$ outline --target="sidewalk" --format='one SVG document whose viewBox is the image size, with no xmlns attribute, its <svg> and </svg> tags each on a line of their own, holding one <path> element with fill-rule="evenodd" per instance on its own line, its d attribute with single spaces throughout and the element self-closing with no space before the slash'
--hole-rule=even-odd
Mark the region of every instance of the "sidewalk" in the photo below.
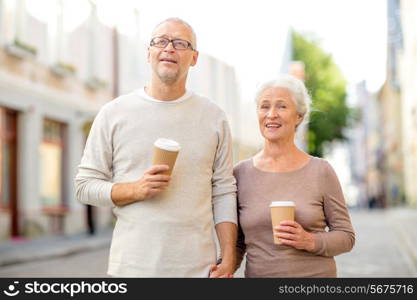
<svg viewBox="0 0 417 300">
<path fill-rule="evenodd" d="M 91 236 L 85 233 L 81 233 L 69 236 L 46 237 L 30 240 L 24 240 L 0 242 L 0 267 L 16 264 L 36 261 L 48 259 L 56 257 L 65 256 L 77 253 L 110 246 L 112 229 L 106 229 L 97 232 L 95 235 Z"/>
<path fill-rule="evenodd" d="M 394 208 L 389 210 L 387 214 L 387 218 L 389 223 L 397 233 L 404 246 L 405 250 L 408 254 L 417 270 L 417 208 Z"/>
<path fill-rule="evenodd" d="M 59 257 L 101 248 L 109 248 L 111 239 L 112 229 L 98 232 L 95 236 L 90 236 L 85 233 L 63 237 L 48 237 L 24 241 L 8 241 L 0 243 L 0 267 L 16 264 L 36 261 Z M 407 208 L 392 208 L 385 210 L 380 209 L 370 210 L 351 210 L 352 217 L 361 215 L 365 225 L 369 215 L 369 227 L 373 227 L 371 223 L 377 221 L 383 223 L 391 228 L 398 236 L 399 246 L 407 255 L 411 259 L 409 260 L 414 266 L 417 271 L 417 209 Z M 235 276 L 238 277 L 243 277 L 244 267 L 244 261 Z M 384 236 L 384 232 L 371 232 L 371 234 L 380 235 Z M 386 243 L 392 243 L 393 241 L 388 239 Z"/>
</svg>

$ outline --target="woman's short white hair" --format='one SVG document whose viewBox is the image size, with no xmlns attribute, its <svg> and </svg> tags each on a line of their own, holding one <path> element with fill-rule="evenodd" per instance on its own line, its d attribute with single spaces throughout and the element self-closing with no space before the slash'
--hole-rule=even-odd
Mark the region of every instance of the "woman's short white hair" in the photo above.
<svg viewBox="0 0 417 300">
<path fill-rule="evenodd" d="M 298 114 L 302 115 L 304 120 L 307 120 L 310 108 L 311 99 L 303 81 L 291 75 L 284 74 L 286 75 L 281 75 L 277 78 L 266 82 L 261 85 L 256 94 L 255 101 L 258 106 L 262 95 L 267 89 L 272 88 L 284 88 L 288 89 L 293 96 L 294 103 Z"/>
</svg>

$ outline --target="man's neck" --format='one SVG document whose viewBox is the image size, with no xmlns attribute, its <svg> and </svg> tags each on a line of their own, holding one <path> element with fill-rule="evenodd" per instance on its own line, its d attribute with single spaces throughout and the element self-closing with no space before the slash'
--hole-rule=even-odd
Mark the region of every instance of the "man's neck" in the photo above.
<svg viewBox="0 0 417 300">
<path fill-rule="evenodd" d="M 165 84 L 157 80 L 152 80 L 150 84 L 146 87 L 145 88 L 145 92 L 150 96 L 158 100 L 165 101 L 170 101 L 175 100 L 179 98 L 184 95 L 186 91 L 185 86 L 185 82 L 177 82 L 173 84 Z"/>
</svg>

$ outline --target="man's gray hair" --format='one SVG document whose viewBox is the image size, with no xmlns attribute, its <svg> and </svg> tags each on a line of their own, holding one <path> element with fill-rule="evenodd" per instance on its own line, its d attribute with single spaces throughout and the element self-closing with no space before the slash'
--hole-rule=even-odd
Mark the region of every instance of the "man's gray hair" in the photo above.
<svg viewBox="0 0 417 300">
<path fill-rule="evenodd" d="M 295 106 L 298 114 L 302 115 L 304 120 L 307 120 L 310 108 L 311 99 L 303 81 L 291 75 L 283 74 L 284 75 L 279 75 L 279 77 L 273 80 L 268 81 L 261 85 L 256 94 L 255 99 L 257 106 L 261 100 L 261 96 L 267 89 L 272 88 L 284 88 L 288 89 L 293 96 Z"/>
<path fill-rule="evenodd" d="M 192 40 L 191 42 L 194 49 L 198 48 L 197 47 L 197 40 L 195 32 L 191 25 L 182 19 L 177 17 L 170 17 L 157 24 L 154 28 L 152 32 L 152 35 L 154 35 L 155 30 L 161 25 L 167 22 L 175 22 L 183 24 L 185 26 L 190 29 L 192 36 Z"/>
</svg>

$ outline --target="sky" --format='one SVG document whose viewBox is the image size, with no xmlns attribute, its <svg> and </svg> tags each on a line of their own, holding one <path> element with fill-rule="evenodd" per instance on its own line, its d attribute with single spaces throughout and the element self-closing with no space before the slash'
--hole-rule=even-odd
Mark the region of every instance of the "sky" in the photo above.
<svg viewBox="0 0 417 300">
<path fill-rule="evenodd" d="M 319 40 L 323 49 L 333 56 L 335 63 L 339 66 L 349 85 L 348 92 L 354 91 L 354 85 L 365 79 L 370 92 L 376 92 L 384 83 L 386 71 L 387 0 L 204 0 L 90 0 L 97 3 L 100 8 L 98 14 L 101 21 L 110 25 L 117 23 L 120 33 L 140 37 L 144 43 L 148 45 L 154 25 L 169 17 L 180 17 L 192 25 L 197 35 L 198 51 L 213 56 L 234 67 L 240 88 L 241 101 L 246 101 L 245 113 L 254 119 L 255 110 L 251 107 L 257 87 L 263 82 L 278 76 L 288 33 L 291 28 L 303 33 L 312 34 Z M 88 17 L 88 5 L 85 0 L 64 0 L 73 18 L 64 19 L 64 30 L 71 31 Z M 55 17 L 53 7 L 55 0 L 25 0 L 31 12 L 42 19 Z M 245 132 L 246 139 L 261 138 L 255 126 L 249 126 L 253 130 Z M 347 99 L 353 106 L 355 102 L 354 95 Z M 341 162 L 347 159 L 339 159 L 332 160 Z M 132 8 L 136 8 L 136 19 Z"/>
<path fill-rule="evenodd" d="M 237 75 L 243 100 L 252 101 L 256 88 L 263 82 L 271 79 L 279 73 L 288 32 L 292 28 L 303 33 L 312 34 L 317 38 L 325 51 L 331 54 L 350 85 L 366 79 L 368 88 L 372 91 L 377 91 L 385 80 L 387 15 L 386 10 L 386 0 L 221 0 L 199 1 L 195 0 L 94 0 L 99 6 L 99 18 L 109 25 L 117 23 L 120 33 L 138 35 L 137 28 L 139 24 L 139 37 L 147 44 L 154 26 L 162 20 L 171 17 L 180 17 L 192 25 L 197 35 L 198 51 L 213 56 L 234 67 Z M 65 2 L 66 9 L 72 11 L 74 17 L 65 20 L 64 29 L 69 31 L 87 17 L 88 13 L 84 8 L 89 7 L 85 0 L 71 0 Z M 44 18 L 47 13 L 53 13 L 51 6 L 54 0 L 25 0 L 31 12 Z M 138 18 L 134 19 L 133 8 L 137 8 Z M 38 5 L 42 2 L 45 6 Z"/>
<path fill-rule="evenodd" d="M 192 25 L 197 34 L 199 50 L 215 57 L 235 67 L 242 91 L 243 98 L 251 100 L 256 89 L 261 83 L 276 76 L 279 71 L 288 30 L 292 28 L 303 33 L 312 34 L 318 39 L 325 51 L 331 54 L 350 85 L 366 79 L 369 90 L 374 91 L 379 90 L 385 79 L 387 14 L 385 0 L 264 0 L 248 1 L 222 0 L 200 1 L 178 0 L 174 1 L 154 0 L 150 1 L 131 2 L 139 8 L 140 32 L 142 38 L 147 41 L 155 24 L 167 17 L 175 16 L 183 18 Z"/>
</svg>

